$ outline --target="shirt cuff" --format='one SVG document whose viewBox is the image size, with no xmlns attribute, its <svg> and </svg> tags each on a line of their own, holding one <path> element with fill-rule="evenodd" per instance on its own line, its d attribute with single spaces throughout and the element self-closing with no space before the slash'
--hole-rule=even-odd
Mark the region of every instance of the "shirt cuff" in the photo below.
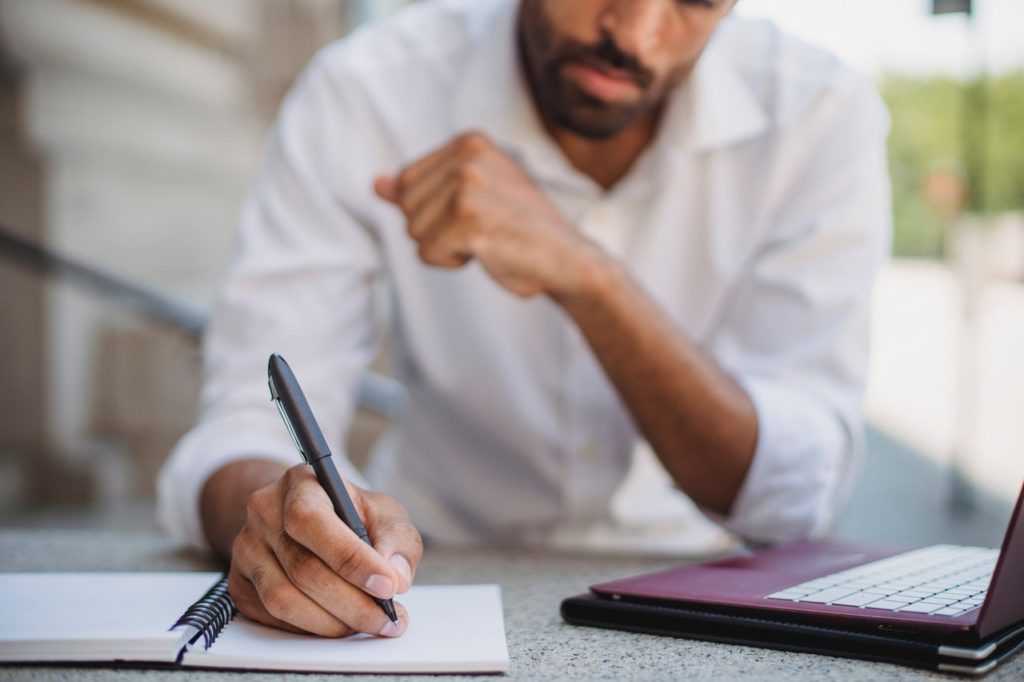
<svg viewBox="0 0 1024 682">
<path fill-rule="evenodd" d="M 809 392 L 774 379 L 757 377 L 737 377 L 754 402 L 758 423 L 758 438 L 754 458 L 728 517 L 708 513 L 724 527 L 746 539 L 758 543 L 777 543 L 817 536 L 827 531 L 836 512 L 848 493 L 855 461 L 859 457 L 860 439 L 853 436 L 837 410 Z"/>
</svg>

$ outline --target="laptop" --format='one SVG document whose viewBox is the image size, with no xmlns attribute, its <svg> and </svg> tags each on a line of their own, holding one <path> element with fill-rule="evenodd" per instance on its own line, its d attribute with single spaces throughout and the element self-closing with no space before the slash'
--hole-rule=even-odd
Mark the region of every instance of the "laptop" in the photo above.
<svg viewBox="0 0 1024 682">
<path fill-rule="evenodd" d="M 956 673 L 983 675 L 1024 646 L 1024 487 L 1013 511 L 1001 549 L 940 545 L 912 549 L 869 547 L 826 541 L 807 541 L 594 585 L 588 593 L 563 600 L 561 610 L 564 620 L 575 624 L 884 661 Z"/>
</svg>

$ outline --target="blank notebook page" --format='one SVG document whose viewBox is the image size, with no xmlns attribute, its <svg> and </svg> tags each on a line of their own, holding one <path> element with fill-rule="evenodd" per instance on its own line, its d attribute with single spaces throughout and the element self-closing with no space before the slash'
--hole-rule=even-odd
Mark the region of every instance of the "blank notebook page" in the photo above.
<svg viewBox="0 0 1024 682">
<path fill-rule="evenodd" d="M 220 573 L 191 573 L 66 573 L 0 574 L 0 660 L 25 660 L 26 656 L 34 660 L 176 660 L 181 633 L 167 631 L 190 605 L 198 599 L 221 577 Z"/>
<path fill-rule="evenodd" d="M 415 586 L 397 598 L 409 610 L 410 622 L 406 632 L 399 638 L 384 638 L 359 635 L 341 639 L 333 639 L 294 634 L 267 627 L 239 616 L 226 626 L 209 651 L 194 647 L 184 655 L 183 664 L 193 666 L 306 671 L 369 672 L 495 672 L 507 670 L 508 662 L 500 590 L 497 585 L 457 585 L 453 586 Z"/>
</svg>

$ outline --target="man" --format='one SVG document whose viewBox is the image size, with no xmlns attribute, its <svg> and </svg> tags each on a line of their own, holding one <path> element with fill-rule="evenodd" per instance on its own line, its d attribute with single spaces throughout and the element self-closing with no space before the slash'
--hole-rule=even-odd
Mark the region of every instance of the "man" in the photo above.
<svg viewBox="0 0 1024 682">
<path fill-rule="evenodd" d="M 468 0 L 425 3 L 329 47 L 314 60 L 282 107 L 263 174 L 241 216 L 241 248 L 225 283 L 206 348 L 207 373 L 200 424 L 182 441 L 161 475 L 161 515 L 182 536 L 231 557 L 230 589 L 243 614 L 280 627 L 339 637 L 354 631 L 400 636 L 409 616 L 392 626 L 369 596 L 392 597 L 408 588 L 421 554 L 420 532 L 437 543 L 533 543 L 607 517 L 610 497 L 625 475 L 635 440 L 645 437 L 677 487 L 732 531 L 757 542 L 781 541 L 822 532 L 846 489 L 859 444 L 870 284 L 888 249 L 888 189 L 884 153 L 885 113 L 869 87 L 821 53 L 782 36 L 767 24 L 728 19 L 734 0 Z M 373 281 L 386 275 L 396 371 L 409 390 L 410 406 L 375 451 L 367 476 L 374 490 L 350 486 L 376 547 L 368 548 L 338 521 L 308 467 L 301 465 L 268 399 L 264 369 L 270 352 L 281 352 L 294 368 L 336 454 L 353 407 L 353 388 L 373 351 Z M 361 475 L 345 463 L 343 474 L 361 484 Z"/>
</svg>

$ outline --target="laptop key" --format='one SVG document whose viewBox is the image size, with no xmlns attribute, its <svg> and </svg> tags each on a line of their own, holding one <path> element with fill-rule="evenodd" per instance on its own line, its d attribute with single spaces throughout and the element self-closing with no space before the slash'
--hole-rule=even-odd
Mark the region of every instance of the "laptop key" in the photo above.
<svg viewBox="0 0 1024 682">
<path fill-rule="evenodd" d="M 877 594 L 875 595 L 886 596 L 894 593 L 898 591 L 896 590 L 878 587 L 869 587 L 871 588 L 866 588 L 862 591 L 866 593 Z"/>
<path fill-rule="evenodd" d="M 909 604 L 904 606 L 899 609 L 900 612 L 917 613 L 927 614 L 943 608 L 943 606 L 939 604 L 931 604 L 924 602 L 916 602 L 918 603 Z"/>
<path fill-rule="evenodd" d="M 903 602 L 882 599 L 866 605 L 866 608 L 895 611 L 908 605 Z"/>
<path fill-rule="evenodd" d="M 866 605 L 879 600 L 879 595 L 861 592 L 859 593 L 855 593 L 832 602 L 833 605 L 854 606 L 858 607 Z"/>
<path fill-rule="evenodd" d="M 848 606 L 914 613 L 965 613 L 980 606 L 985 598 L 998 551 L 947 545 L 939 545 L 897 555 L 790 586 L 768 596 L 769 599 Z"/>
<path fill-rule="evenodd" d="M 844 588 L 834 588 L 828 589 L 800 598 L 798 601 L 812 603 L 831 603 L 837 600 L 848 596 L 855 591 Z"/>
</svg>

